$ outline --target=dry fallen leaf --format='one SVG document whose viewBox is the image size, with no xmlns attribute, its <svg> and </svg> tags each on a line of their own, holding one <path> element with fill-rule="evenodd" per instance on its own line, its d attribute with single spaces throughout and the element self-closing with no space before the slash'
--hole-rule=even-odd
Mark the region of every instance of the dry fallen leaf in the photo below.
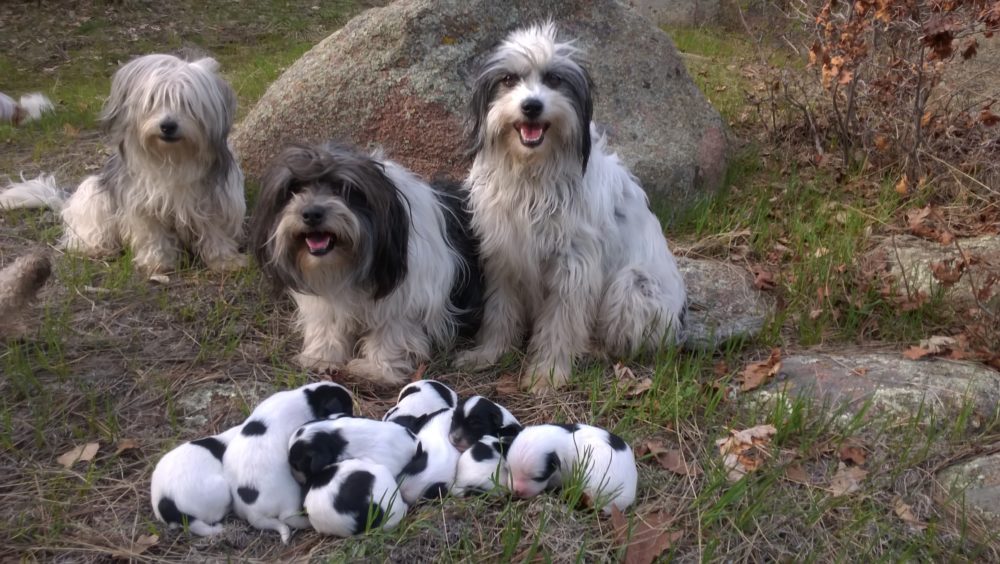
<svg viewBox="0 0 1000 564">
<path fill-rule="evenodd" d="M 134 544 L 133 551 L 134 554 L 141 554 L 150 548 L 157 545 L 159 539 L 158 535 L 152 534 L 154 535 L 140 535 L 136 540 Z"/>
<path fill-rule="evenodd" d="M 410 382 L 417 382 L 423 380 L 423 377 L 428 367 L 426 363 L 421 363 L 417 368 L 413 375 L 411 377 Z"/>
<path fill-rule="evenodd" d="M 99 443 L 93 442 L 82 446 L 78 446 L 58 457 L 57 462 L 66 468 L 69 468 L 79 461 L 90 462 L 95 456 L 99 449 Z"/>
<path fill-rule="evenodd" d="M 930 354 L 928 350 L 921 347 L 915 346 L 911 346 L 902 353 L 904 357 L 913 360 L 918 360 Z"/>
<path fill-rule="evenodd" d="M 767 360 L 750 364 L 739 374 L 738 378 L 741 383 L 741 391 L 746 392 L 758 388 L 780 372 L 781 364 L 781 352 L 779 348 L 774 348 Z"/>
<path fill-rule="evenodd" d="M 628 397 L 635 397 L 643 394 L 652 388 L 653 382 L 649 377 L 640 380 L 631 385 L 627 393 Z"/>
<path fill-rule="evenodd" d="M 856 491 L 860 489 L 860 483 L 867 474 L 867 471 L 857 466 L 848 466 L 841 461 L 838 466 L 838 471 L 831 480 L 830 491 L 834 497 L 839 497 Z"/>
<path fill-rule="evenodd" d="M 692 461 L 686 461 L 680 450 L 676 449 L 668 449 L 660 441 L 647 441 L 639 446 L 636 452 L 637 456 L 642 457 L 648 455 L 652 455 L 661 467 L 676 474 L 688 476 L 696 476 L 701 473 L 701 469 Z"/>
<path fill-rule="evenodd" d="M 139 448 L 139 443 L 134 439 L 130 438 L 126 438 L 119 441 L 116 448 L 115 455 L 116 457 L 127 451 L 137 449 Z"/>
<path fill-rule="evenodd" d="M 154 274 L 149 277 L 149 281 L 160 284 L 167 284 L 171 281 L 167 275 L 159 274 Z"/>
<path fill-rule="evenodd" d="M 751 269 L 751 272 L 755 275 L 754 284 L 755 288 L 764 291 L 774 290 L 777 285 L 774 279 L 774 274 L 760 266 L 756 266 Z"/>
<path fill-rule="evenodd" d="M 764 463 L 764 458 L 769 456 L 768 446 L 772 437 L 777 431 L 773 425 L 760 425 L 741 431 L 731 430 L 729 437 L 718 439 L 716 443 L 723 458 L 723 464 L 728 471 L 727 478 L 731 483 L 737 481 L 747 473 L 759 468 Z"/>
<path fill-rule="evenodd" d="M 860 445 L 848 443 L 840 447 L 839 456 L 842 462 L 857 465 L 864 465 L 866 458 L 866 452 Z"/>
<path fill-rule="evenodd" d="M 648 564 L 652 562 L 684 535 L 683 531 L 667 531 L 666 528 L 674 519 L 665 512 L 658 511 L 643 515 L 636 515 L 630 536 L 628 522 L 624 514 L 616 508 L 612 506 L 611 520 L 616 546 L 627 546 L 624 560 L 625 564 Z"/>
<path fill-rule="evenodd" d="M 921 347 L 927 349 L 930 354 L 941 354 L 946 352 L 957 345 L 958 341 L 954 337 L 946 336 L 932 336 L 927 339 L 921 340 L 919 344 Z"/>
<path fill-rule="evenodd" d="M 894 512 L 902 521 L 917 530 L 922 530 L 926 528 L 926 524 L 917 519 L 910 505 L 904 502 L 901 497 L 896 497 L 893 504 Z"/>
<path fill-rule="evenodd" d="M 790 481 L 803 484 L 812 484 L 808 473 L 798 464 L 791 464 L 785 467 L 785 477 Z"/>
</svg>

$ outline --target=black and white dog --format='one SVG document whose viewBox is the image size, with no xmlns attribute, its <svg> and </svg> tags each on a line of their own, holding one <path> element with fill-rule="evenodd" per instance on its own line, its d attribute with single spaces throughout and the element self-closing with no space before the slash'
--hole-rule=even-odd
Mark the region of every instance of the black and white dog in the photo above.
<svg viewBox="0 0 1000 564">
<path fill-rule="evenodd" d="M 408 384 L 403 387 L 397 397 L 397 404 L 385 413 L 382 421 L 389 421 L 399 424 L 417 433 L 426 421 L 428 416 L 443 409 L 452 409 L 458 406 L 458 397 L 456 392 L 442 383 L 435 380 L 422 380 Z"/>
<path fill-rule="evenodd" d="M 476 347 L 458 356 L 457 363 L 467 369 L 491 364 L 531 331 L 522 385 L 537 392 L 566 383 L 575 358 L 591 351 L 623 356 L 678 339 L 687 302 L 684 283 L 658 221 L 649 208 L 645 192 L 592 125 L 591 78 L 574 58 L 579 50 L 570 42 L 559 41 L 555 24 L 549 23 L 513 32 L 487 59 L 474 87 L 469 125 L 470 151 L 475 157 L 468 178 L 473 229 L 480 239 L 487 288 L 484 320 Z"/>
<path fill-rule="evenodd" d="M 252 247 L 265 273 L 280 286 L 289 290 L 298 307 L 298 325 L 305 341 L 298 361 L 306 368 L 341 369 L 383 385 L 401 384 L 418 362 L 429 358 L 433 346 L 449 345 L 457 335 L 473 335 L 481 313 L 481 277 L 477 256 L 477 243 L 472 237 L 461 192 L 453 187 L 431 186 L 395 162 L 332 143 L 316 145 L 294 145 L 285 149 L 269 168 L 253 218 Z"/>
<path fill-rule="evenodd" d="M 210 269 L 225 271 L 243 267 L 247 259 L 237 251 L 246 209 L 243 175 L 228 145 L 228 137 L 236 111 L 236 96 L 230 85 L 218 74 L 218 63 L 211 57 L 190 61 L 166 54 L 151 54 L 134 59 L 116 71 L 101 119 L 115 151 L 99 174 L 87 177 L 71 195 L 61 190 L 51 174 L 13 185 L 0 194 L 0 208 L 47 207 L 60 210 L 65 227 L 61 244 L 66 248 L 95 258 L 119 253 L 125 245 L 132 247 L 135 265 L 147 273 L 173 271 L 184 248 L 194 251 Z"/>
<path fill-rule="evenodd" d="M 345 537 L 380 528 L 388 531 L 398 525 L 407 512 L 408 506 L 401 496 L 394 475 L 385 467 L 367 460 L 349 459 L 327 467 L 312 476 L 306 484 L 308 489 L 304 499 L 304 505 L 311 525 L 320 533 Z"/>
<path fill-rule="evenodd" d="M 278 531 L 283 542 L 288 543 L 292 528 L 307 528 L 309 523 L 302 510 L 302 490 L 292 473 L 288 458 L 288 445 L 294 431 L 307 422 L 339 414 L 350 416 L 353 412 L 353 398 L 346 388 L 331 382 L 320 382 L 273 394 L 258 405 L 226 447 L 223 457 L 223 471 L 231 491 L 235 513 L 249 522 L 254 528 Z"/>
<path fill-rule="evenodd" d="M 240 431 L 241 426 L 236 426 L 218 435 L 204 438 L 182 444 L 167 453 L 158 461 L 151 478 L 151 501 L 155 516 L 172 528 L 186 524 L 190 531 L 201 536 L 217 535 L 225 531 L 220 521 L 230 512 L 232 504 L 231 492 L 223 472 L 223 457 L 227 446 Z"/>
<path fill-rule="evenodd" d="M 627 443 L 615 434 L 593 426 L 578 424 L 561 425 L 547 424 L 526 427 L 515 439 L 507 455 L 511 490 L 516 497 L 527 498 L 535 496 L 547 489 L 554 489 L 565 485 L 570 478 L 576 476 L 582 479 L 582 491 L 596 506 L 609 514 L 613 506 L 623 511 L 635 501 L 638 477 L 638 472 L 633 452 Z"/>
</svg>

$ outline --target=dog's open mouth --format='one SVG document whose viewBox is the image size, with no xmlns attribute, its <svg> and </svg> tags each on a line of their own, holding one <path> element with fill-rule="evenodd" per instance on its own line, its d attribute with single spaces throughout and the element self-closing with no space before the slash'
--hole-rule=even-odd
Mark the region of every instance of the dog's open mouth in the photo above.
<svg viewBox="0 0 1000 564">
<path fill-rule="evenodd" d="M 323 232 L 312 232 L 304 234 L 304 239 L 310 254 L 314 256 L 323 256 L 332 250 L 335 245 L 335 239 L 332 234 Z"/>
<path fill-rule="evenodd" d="M 541 145 L 544 139 L 544 135 L 550 125 L 548 123 L 530 122 L 518 122 L 513 125 L 519 133 L 522 145 L 531 148 Z"/>
</svg>

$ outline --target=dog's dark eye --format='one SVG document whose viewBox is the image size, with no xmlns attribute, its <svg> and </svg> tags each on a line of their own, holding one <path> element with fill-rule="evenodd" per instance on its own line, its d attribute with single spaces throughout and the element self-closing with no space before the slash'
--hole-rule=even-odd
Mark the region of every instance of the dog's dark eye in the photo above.
<svg viewBox="0 0 1000 564">
<path fill-rule="evenodd" d="M 509 73 L 503 76 L 501 80 L 503 85 L 508 88 L 512 88 L 520 82 L 520 78 L 517 74 Z"/>
<path fill-rule="evenodd" d="M 543 83 L 548 87 L 554 89 L 558 88 L 562 82 L 562 77 L 555 73 L 550 72 L 543 75 Z"/>
<path fill-rule="evenodd" d="M 303 190 L 303 186 L 299 184 L 295 183 L 297 184 L 291 184 L 288 189 L 289 193 L 293 194 L 294 195 L 301 193 Z"/>
</svg>

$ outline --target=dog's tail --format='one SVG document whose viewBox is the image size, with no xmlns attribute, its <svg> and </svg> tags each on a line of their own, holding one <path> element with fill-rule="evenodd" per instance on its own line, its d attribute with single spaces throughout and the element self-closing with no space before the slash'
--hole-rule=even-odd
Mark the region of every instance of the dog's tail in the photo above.
<svg viewBox="0 0 1000 564">
<path fill-rule="evenodd" d="M 21 96 L 19 105 L 24 113 L 23 121 L 38 120 L 43 113 L 54 110 L 53 104 L 49 98 L 43 94 L 37 92 Z"/>
<path fill-rule="evenodd" d="M 21 182 L 12 184 L 0 192 L 0 209 L 41 208 L 47 207 L 59 212 L 69 194 L 57 185 L 54 175 L 47 175 L 43 174 L 32 180 L 25 180 L 22 175 Z"/>
</svg>

